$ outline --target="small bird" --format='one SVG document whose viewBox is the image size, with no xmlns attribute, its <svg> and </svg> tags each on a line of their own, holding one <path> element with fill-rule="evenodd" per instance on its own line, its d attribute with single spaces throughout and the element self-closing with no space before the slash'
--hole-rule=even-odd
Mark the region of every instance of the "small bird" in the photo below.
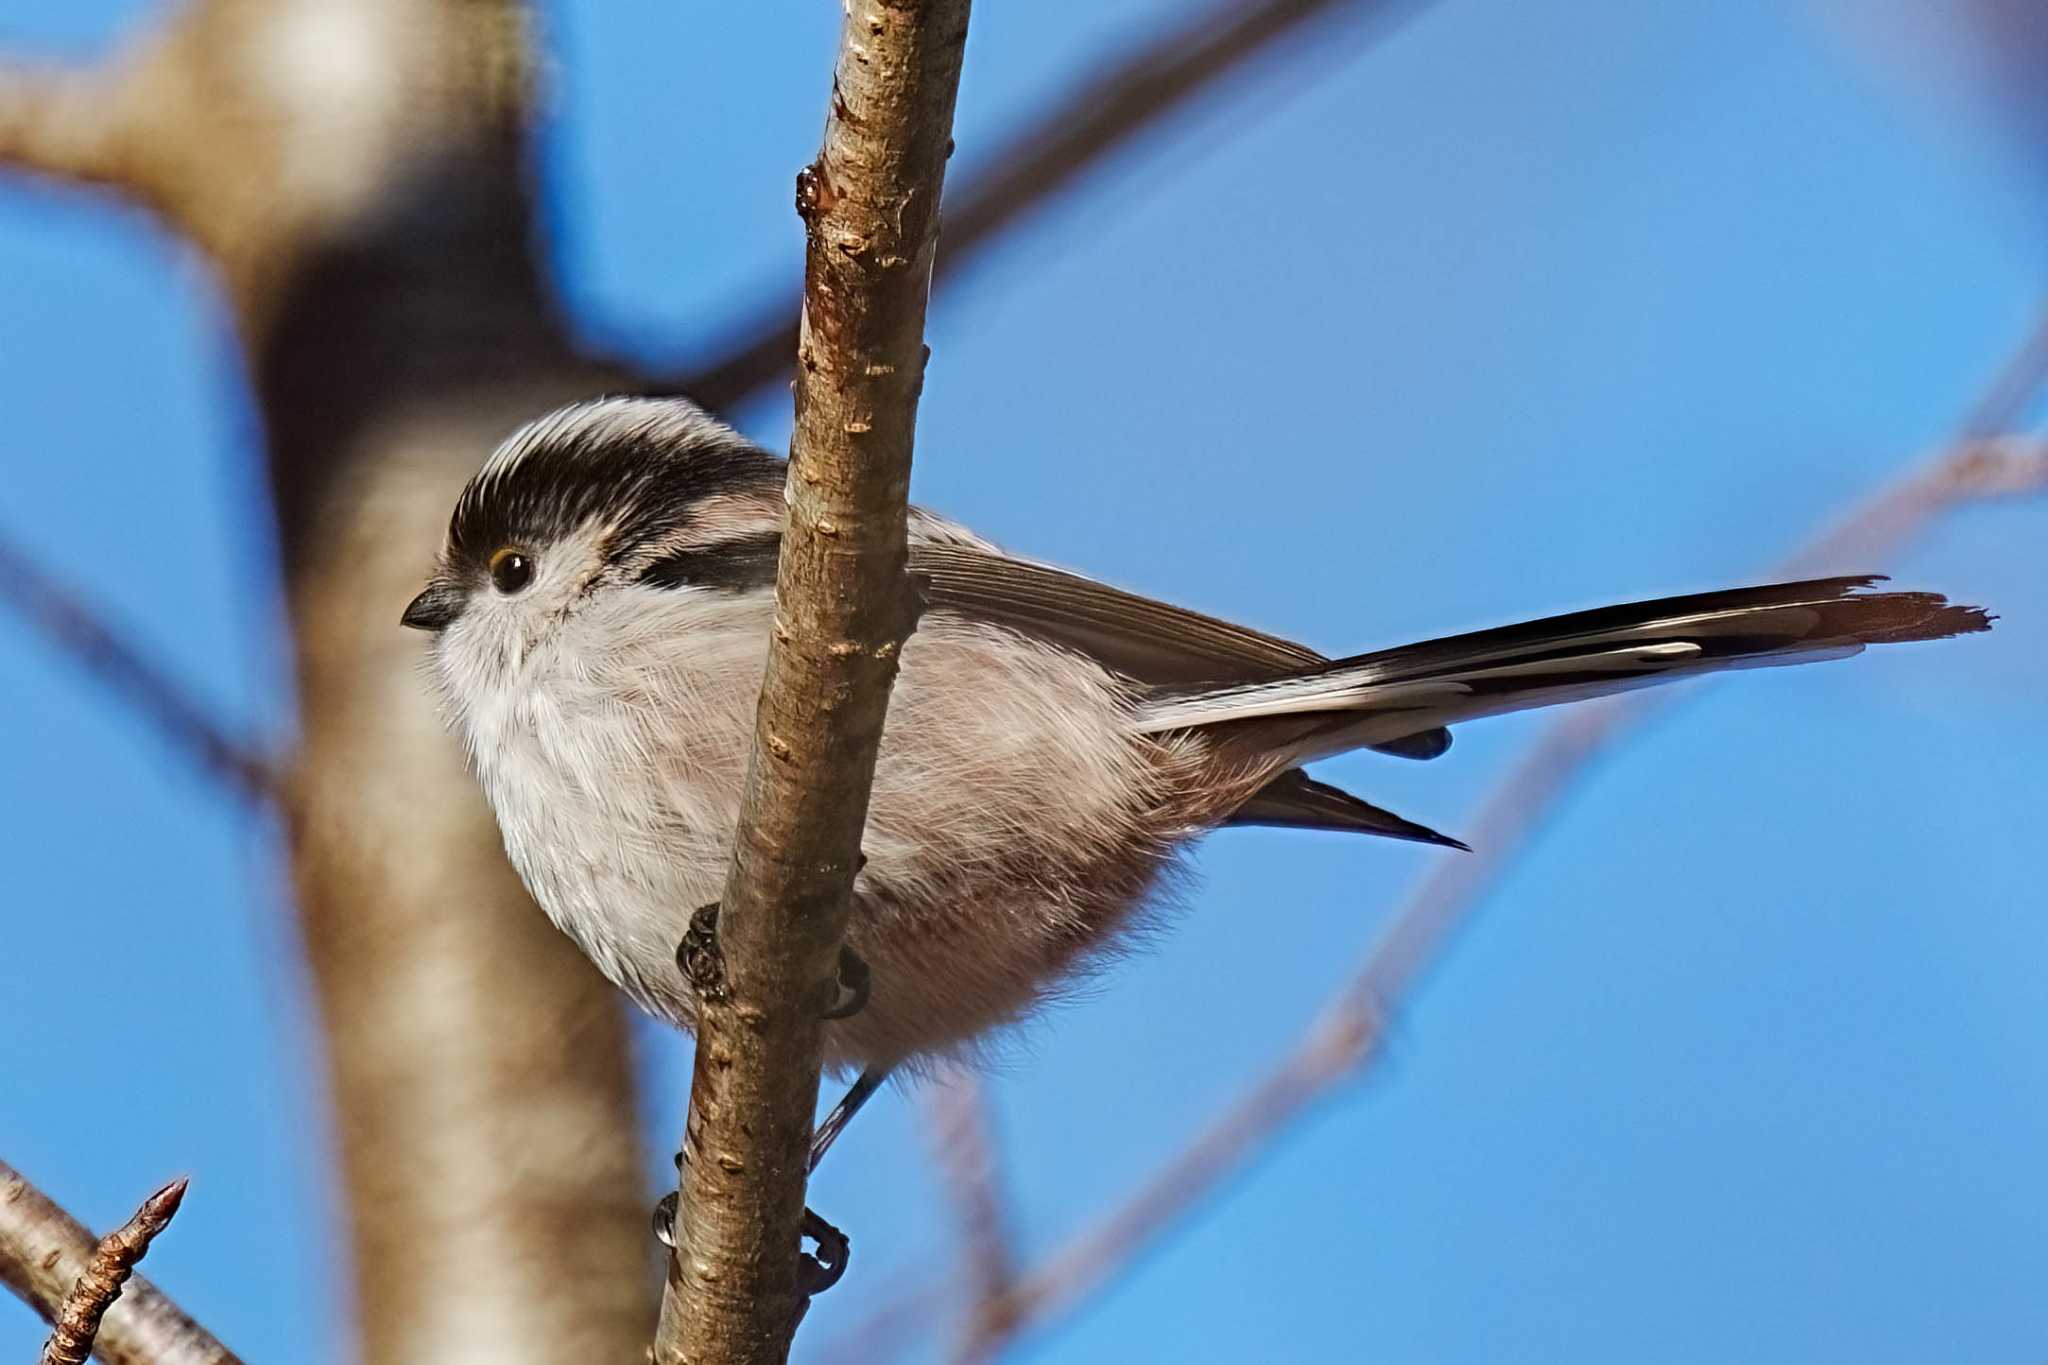
<svg viewBox="0 0 2048 1365">
<path fill-rule="evenodd" d="M 1353 832 L 1462 848 L 1457 841 L 1307 775 L 1304 764 L 1356 748 L 1433 759 L 1451 744 L 1447 726 L 1479 717 L 1591 698 L 1724 669 L 1846 658 L 1869 645 L 1940 639 L 1988 629 L 1988 614 L 1931 593 L 1867 591 L 1878 577 L 1843 577 L 1728 590 L 1603 608 L 1341 658 L 1008 554 L 962 527 L 916 507 L 909 513 L 909 568 L 925 609 L 904 649 L 880 748 L 846 942 L 872 974 L 865 1007 L 827 1025 L 827 1064 L 861 1076 L 819 1136 L 813 1159 L 893 1067 L 967 1055 L 1128 945 L 1189 843 L 1218 826 L 1266 825 Z M 697 910 L 718 898 L 728 867 L 770 632 L 786 463 L 682 399 L 607 398 L 564 407 L 511 435 L 460 495 L 436 570 L 402 622 L 433 633 L 430 670 L 496 813 L 511 860 L 546 913 L 630 998 L 689 1030 L 696 1005 L 677 953 Z"/>
</svg>

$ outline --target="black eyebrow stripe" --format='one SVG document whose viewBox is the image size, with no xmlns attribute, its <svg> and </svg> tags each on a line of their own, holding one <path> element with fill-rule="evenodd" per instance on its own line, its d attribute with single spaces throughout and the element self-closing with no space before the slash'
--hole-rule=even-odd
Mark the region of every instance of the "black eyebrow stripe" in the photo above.
<svg viewBox="0 0 2048 1365">
<path fill-rule="evenodd" d="M 780 546 L 780 531 L 763 531 L 705 546 L 675 550 L 649 563 L 638 575 L 637 582 L 659 588 L 699 587 L 736 593 L 774 585 Z"/>
</svg>

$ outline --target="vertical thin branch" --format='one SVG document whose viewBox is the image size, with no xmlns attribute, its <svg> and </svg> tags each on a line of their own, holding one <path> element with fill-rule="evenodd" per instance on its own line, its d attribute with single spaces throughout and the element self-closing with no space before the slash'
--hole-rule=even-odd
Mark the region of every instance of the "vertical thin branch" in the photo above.
<svg viewBox="0 0 2048 1365">
<path fill-rule="evenodd" d="M 907 497 L 916 410 L 925 368 L 923 325 L 969 7 L 968 0 L 854 0 L 848 4 L 821 153 L 798 178 L 798 208 L 807 226 L 805 301 L 775 623 L 712 968 L 698 975 L 698 1042 L 682 1161 L 676 1243 L 654 1349 L 662 1365 L 785 1358 L 803 1307 L 798 1240 L 823 1038 L 887 700 L 915 608 L 905 573 Z"/>
<path fill-rule="evenodd" d="M 237 1357 L 141 1276 L 121 1284 L 151 1238 L 168 1220 L 184 1187 L 182 1180 L 157 1192 L 130 1223 L 102 1242 L 4 1162 L 0 1162 L 0 1281 L 59 1329 L 78 1310 L 68 1337 L 79 1339 L 107 1365 L 242 1365 Z"/>
<path fill-rule="evenodd" d="M 105 1317 L 157 1235 L 166 1229 L 180 1206 L 189 1182 L 181 1176 L 151 1194 L 128 1221 L 100 1240 L 85 1269 L 65 1301 L 39 1359 L 39 1365 L 83 1365 L 90 1356 Z"/>
<path fill-rule="evenodd" d="M 926 1091 L 925 1102 L 936 1154 L 956 1210 L 966 1251 L 969 1306 L 954 1359 L 961 1363 L 984 1359 L 983 1342 L 1001 1339 L 1008 1331 L 1007 1315 L 1017 1271 L 1012 1245 L 1009 1213 L 998 1167 L 998 1153 L 990 1125 L 986 1092 L 976 1074 L 958 1067 Z"/>
</svg>

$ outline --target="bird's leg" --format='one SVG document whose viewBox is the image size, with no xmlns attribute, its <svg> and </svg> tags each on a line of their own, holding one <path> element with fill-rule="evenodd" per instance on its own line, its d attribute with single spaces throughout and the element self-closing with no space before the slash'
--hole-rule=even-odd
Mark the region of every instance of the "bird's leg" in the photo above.
<svg viewBox="0 0 2048 1365">
<path fill-rule="evenodd" d="M 819 1252 L 814 1256 L 805 1253 L 803 1273 L 806 1283 L 817 1286 L 806 1290 L 807 1295 L 833 1286 L 844 1272 L 850 1251 L 849 1238 L 806 1206 L 801 1233 L 819 1244 Z M 814 1173 L 824 1156 L 851 1121 L 885 1081 L 893 1068 L 887 1066 L 865 1069 L 814 1131 L 806 1173 Z M 657 1238 L 665 1245 L 674 1248 L 673 1226 L 677 1208 L 677 1194 L 669 1193 L 656 1206 L 652 1220 Z M 673 1158 L 679 1172 L 685 1157 L 680 1150 Z"/>
<path fill-rule="evenodd" d="M 886 1080 L 892 1068 L 887 1065 L 865 1069 L 814 1131 L 810 1150 L 808 1170 L 814 1173 L 827 1152 L 855 1116 Z"/>
<path fill-rule="evenodd" d="M 725 990 L 723 958 L 717 943 L 717 902 L 696 910 L 676 953 L 677 964 L 701 999 L 721 997 Z M 806 1205 L 800 1234 L 817 1245 L 816 1253 L 800 1252 L 799 1286 L 807 1298 L 836 1285 L 850 1261 L 850 1238 Z M 851 1120 L 886 1080 L 891 1068 L 884 1066 L 863 1071 L 814 1132 L 806 1171 L 812 1173 Z M 864 959 L 842 943 L 836 980 L 841 995 L 822 1017 L 828 1020 L 847 1019 L 865 1007 L 871 994 L 872 974 Z M 662 1197 L 652 1214 L 655 1234 L 664 1245 L 674 1248 L 674 1222 L 679 1205 L 676 1193 Z M 686 1154 L 679 1150 L 674 1158 L 679 1173 Z"/>
<path fill-rule="evenodd" d="M 807 1299 L 835 1286 L 844 1274 L 850 1259 L 850 1241 L 846 1234 L 806 1206 L 803 1212 L 800 1236 L 809 1238 L 817 1244 L 817 1253 L 799 1252 L 799 1290 Z"/>
</svg>

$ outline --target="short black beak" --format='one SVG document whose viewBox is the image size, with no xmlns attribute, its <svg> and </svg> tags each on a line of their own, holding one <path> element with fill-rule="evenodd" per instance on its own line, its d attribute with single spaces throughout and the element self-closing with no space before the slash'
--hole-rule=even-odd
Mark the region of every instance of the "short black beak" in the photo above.
<svg viewBox="0 0 2048 1365">
<path fill-rule="evenodd" d="M 460 616 L 464 603 L 463 595 L 455 587 L 436 579 L 410 603 L 403 614 L 400 624 L 415 629 L 438 632 L 444 629 Z"/>
</svg>

